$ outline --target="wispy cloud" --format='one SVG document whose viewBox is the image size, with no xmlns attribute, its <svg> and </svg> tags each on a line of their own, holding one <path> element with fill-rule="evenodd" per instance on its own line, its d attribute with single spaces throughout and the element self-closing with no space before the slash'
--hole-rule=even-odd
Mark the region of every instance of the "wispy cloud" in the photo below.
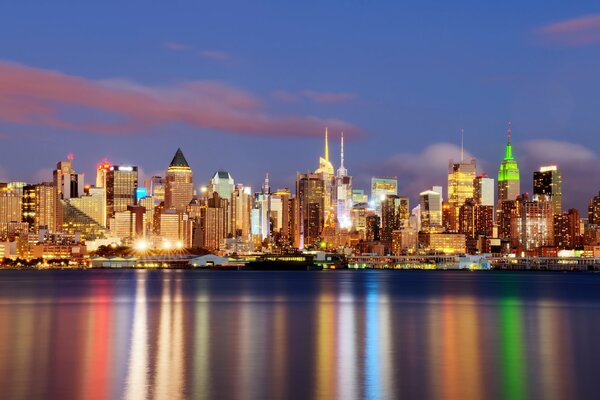
<svg viewBox="0 0 600 400">
<path fill-rule="evenodd" d="M 137 133 L 169 123 L 183 123 L 199 128 L 246 134 L 311 136 L 321 134 L 326 125 L 353 134 L 359 133 L 359 129 L 350 123 L 335 119 L 324 119 L 312 116 L 276 115 L 268 111 L 268 107 L 255 95 L 222 82 L 208 81 L 195 81 L 165 86 L 148 86 L 125 80 L 109 80 L 97 81 L 53 71 L 0 61 L 0 120 L 14 124 L 48 126 L 61 129 L 109 134 Z M 94 116 L 85 121 L 86 111 L 94 111 Z M 98 112 L 106 114 L 110 118 L 98 118 Z"/>
<path fill-rule="evenodd" d="M 356 95 L 352 93 L 338 92 L 327 92 L 311 90 L 303 90 L 300 94 L 305 97 L 319 103 L 341 103 L 350 101 L 355 99 Z"/>
<path fill-rule="evenodd" d="M 176 42 L 166 41 L 164 43 L 163 41 L 163 46 L 168 49 L 174 51 L 186 51 L 192 49 L 192 47 L 186 44 Z"/>
<path fill-rule="evenodd" d="M 544 42 L 566 46 L 578 47 L 600 43 L 600 14 L 594 14 L 576 18 L 570 19 L 549 24 L 539 28 L 535 31 Z"/>
<path fill-rule="evenodd" d="M 205 58 L 222 61 L 226 61 L 231 59 L 231 57 L 227 52 L 218 50 L 201 50 L 197 52 L 201 56 Z"/>
<path fill-rule="evenodd" d="M 299 92 L 293 92 L 282 90 L 278 90 L 271 93 L 272 97 L 280 101 L 287 102 L 296 102 L 303 98 L 304 98 L 317 103 L 323 103 L 334 104 L 348 102 L 357 98 L 356 94 L 345 92 L 334 92 L 310 90 L 303 90 Z"/>
</svg>

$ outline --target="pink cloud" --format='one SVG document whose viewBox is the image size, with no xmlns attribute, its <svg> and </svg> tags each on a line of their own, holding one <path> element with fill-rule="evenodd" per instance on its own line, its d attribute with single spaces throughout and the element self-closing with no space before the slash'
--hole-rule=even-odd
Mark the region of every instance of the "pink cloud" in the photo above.
<svg viewBox="0 0 600 400">
<path fill-rule="evenodd" d="M 220 82 L 208 81 L 196 81 L 167 86 L 146 86 L 124 80 L 96 81 L 59 72 L 29 67 L 9 62 L 0 62 L 0 120 L 11 123 L 46 126 L 64 129 L 113 134 L 134 133 L 170 123 L 184 123 L 198 128 L 248 134 L 309 136 L 322 134 L 325 126 L 353 134 L 359 133 L 359 129 L 352 124 L 339 120 L 305 116 L 282 116 L 270 114 L 260 99 L 248 92 Z M 112 116 L 109 122 L 97 119 L 82 120 L 86 110 L 104 113 Z M 68 117 L 77 111 L 77 118 Z"/>
<path fill-rule="evenodd" d="M 201 56 L 205 58 L 221 61 L 227 61 L 231 59 L 230 55 L 227 52 L 218 50 L 201 50 L 197 52 Z"/>
<path fill-rule="evenodd" d="M 183 51 L 190 50 L 191 48 L 192 47 L 186 44 L 175 42 L 165 41 L 164 43 L 163 41 L 163 46 L 168 49 L 174 51 Z"/>
<path fill-rule="evenodd" d="M 300 94 L 305 97 L 319 103 L 338 103 L 347 102 L 352 100 L 356 98 L 356 95 L 352 93 L 336 92 L 326 92 L 310 90 L 303 90 Z"/>
<path fill-rule="evenodd" d="M 542 39 L 550 43 L 568 46 L 582 46 L 600 43 L 600 13 L 562 21 L 550 24 L 537 29 L 536 32 Z"/>
</svg>

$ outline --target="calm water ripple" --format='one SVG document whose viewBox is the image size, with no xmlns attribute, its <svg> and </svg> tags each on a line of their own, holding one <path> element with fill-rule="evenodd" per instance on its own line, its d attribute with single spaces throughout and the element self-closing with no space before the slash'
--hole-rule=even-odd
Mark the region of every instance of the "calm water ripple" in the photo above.
<svg viewBox="0 0 600 400">
<path fill-rule="evenodd" d="M 600 363 L 600 274 L 553 273 L 370 271 L 290 272 L 102 271 L 0 271 L 0 399 L 399 399 L 598 399 L 597 371 Z"/>
</svg>

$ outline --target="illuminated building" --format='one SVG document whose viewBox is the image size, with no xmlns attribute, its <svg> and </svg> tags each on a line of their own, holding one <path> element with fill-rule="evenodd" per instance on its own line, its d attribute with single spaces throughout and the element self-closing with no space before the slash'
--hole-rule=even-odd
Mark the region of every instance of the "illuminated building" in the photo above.
<svg viewBox="0 0 600 400">
<path fill-rule="evenodd" d="M 167 250 L 193 246 L 192 245 L 192 222 L 186 213 L 178 212 L 173 209 L 165 209 L 160 215 L 160 237 L 162 241 L 162 247 Z M 218 249 L 218 247 L 204 247 L 210 249 Z"/>
<path fill-rule="evenodd" d="M 380 241 L 380 230 L 381 218 L 375 213 L 372 212 L 366 216 L 366 241 Z"/>
<path fill-rule="evenodd" d="M 22 222 L 22 198 L 16 193 L 9 189 L 4 189 L 0 191 L 0 223 L 17 222 Z"/>
<path fill-rule="evenodd" d="M 106 213 L 105 192 L 105 188 L 89 188 L 88 193 L 78 197 L 61 200 L 60 204 L 62 207 L 63 222 L 62 231 L 72 234 L 78 233 L 82 234 L 85 239 L 90 240 L 96 239 L 104 236 L 106 224 Z"/>
<path fill-rule="evenodd" d="M 539 171 L 534 172 L 533 177 L 533 195 L 547 196 L 551 199 L 553 214 L 562 214 L 562 178 L 560 170 L 554 165 L 541 167 Z"/>
<path fill-rule="evenodd" d="M 362 239 L 366 239 L 366 228 L 367 230 L 366 220 L 368 209 L 366 203 L 360 203 L 353 206 L 351 211 L 352 227 L 354 232 L 359 232 Z"/>
<path fill-rule="evenodd" d="M 381 202 L 381 231 L 380 235 L 382 241 L 392 241 L 392 232 L 408 226 L 409 218 L 409 201 L 408 197 L 402 197 L 394 195 L 389 195 Z"/>
<path fill-rule="evenodd" d="M 45 182 L 35 186 L 36 190 L 35 199 L 36 202 L 35 207 L 35 216 L 34 231 L 37 233 L 41 226 L 53 233 L 58 232 L 58 226 L 56 218 L 57 213 L 56 209 L 59 203 L 56 194 L 57 188 L 52 182 Z"/>
<path fill-rule="evenodd" d="M 270 238 L 272 229 L 271 218 L 272 196 L 269 181 L 269 176 L 267 172 L 261 192 L 255 194 L 255 197 L 253 207 L 251 211 L 251 232 L 253 237 L 262 242 L 263 241 Z"/>
<path fill-rule="evenodd" d="M 22 206 L 22 221 L 29 223 L 30 231 L 34 233 L 37 231 L 36 222 L 36 205 L 37 201 L 36 190 L 36 185 L 27 185 L 23 187 Z"/>
<path fill-rule="evenodd" d="M 520 176 L 519 167 L 517 162 L 513 155 L 511 140 L 511 127 L 509 122 L 507 134 L 508 138 L 505 150 L 505 154 L 498 171 L 498 200 L 497 207 L 500 212 L 501 210 L 501 202 L 509 200 L 515 200 L 520 193 Z"/>
<path fill-rule="evenodd" d="M 165 178 L 158 176 L 152 176 L 152 177 L 144 181 L 144 185 L 146 188 L 148 196 L 152 197 L 155 206 L 157 206 L 161 203 L 165 201 Z"/>
<path fill-rule="evenodd" d="M 154 211 L 155 207 L 154 200 L 151 196 L 147 196 L 142 198 L 138 202 L 138 206 L 144 207 L 145 211 L 146 217 L 145 236 L 149 234 L 153 231 L 154 220 L 153 222 L 154 216 Z"/>
<path fill-rule="evenodd" d="M 534 250 L 540 247 L 554 245 L 553 212 L 553 208 L 550 199 L 544 196 L 535 196 L 533 200 L 529 200 L 528 195 L 524 194 L 517 198 L 511 216 L 511 247 L 526 250 Z"/>
<path fill-rule="evenodd" d="M 323 183 L 323 209 L 324 217 L 320 232 L 321 239 L 325 236 L 335 234 L 336 221 L 335 196 L 334 190 L 335 182 L 334 169 L 329 159 L 328 134 L 327 128 L 326 127 L 325 136 L 325 142 L 324 157 L 319 157 L 319 168 L 313 173 L 321 175 Z"/>
<path fill-rule="evenodd" d="M 501 209 L 499 210 L 498 231 L 498 236 L 502 239 L 510 239 L 513 232 L 512 225 L 512 216 L 517 206 L 516 204 L 516 200 L 506 200 L 501 203 Z"/>
<path fill-rule="evenodd" d="M 351 211 L 353 203 L 352 177 L 348 176 L 348 172 L 344 165 L 344 138 L 342 133 L 341 135 L 340 166 L 337 171 L 335 182 L 336 212 L 338 225 L 343 229 L 347 229 L 351 227 Z"/>
<path fill-rule="evenodd" d="M 450 225 L 451 230 L 456 231 L 458 228 L 458 220 L 459 208 L 466 200 L 474 197 L 474 182 L 476 175 L 476 160 L 472 158 L 469 162 L 465 162 L 461 157 L 461 162 L 455 163 L 451 159 L 449 163 L 448 180 L 448 201 L 451 206 L 451 221 Z"/>
<path fill-rule="evenodd" d="M 213 176 L 210 181 L 208 188 L 208 195 L 211 196 L 213 192 L 217 192 L 222 199 L 230 199 L 234 189 L 234 180 L 228 171 L 217 171 Z"/>
<path fill-rule="evenodd" d="M 294 225 L 293 220 L 294 213 L 291 198 L 291 192 L 286 188 L 284 189 L 279 189 L 272 194 L 271 203 L 271 217 L 273 229 L 273 236 L 275 244 L 280 248 L 287 249 L 293 245 L 293 229 Z"/>
<path fill-rule="evenodd" d="M 250 238 L 251 229 L 251 223 L 250 218 L 252 207 L 252 198 L 251 187 L 245 186 L 237 183 L 234 188 L 231 198 L 231 221 L 233 237 L 237 238 L 241 238 L 243 242 L 248 242 Z"/>
<path fill-rule="evenodd" d="M 0 222 L 0 240 L 5 241 L 13 241 L 18 240 L 21 236 L 26 243 L 27 241 L 29 229 L 29 225 L 25 222 L 19 222 L 14 221 L 10 222 Z"/>
<path fill-rule="evenodd" d="M 106 208 L 107 218 L 112 218 L 116 212 L 126 211 L 128 206 L 135 205 L 135 191 L 138 185 L 138 166 L 120 166 L 116 165 L 111 167 L 106 176 Z"/>
<path fill-rule="evenodd" d="M 428 231 L 433 228 L 442 226 L 442 193 L 434 189 L 438 188 L 440 187 L 435 187 L 430 190 L 419 193 L 420 207 L 420 225 L 422 231 Z"/>
<path fill-rule="evenodd" d="M 59 200 L 68 199 L 72 197 L 77 197 L 83 194 L 84 177 L 83 174 L 77 174 L 72 165 L 73 155 L 69 154 L 66 161 L 62 161 L 58 162 L 56 168 L 53 172 L 53 181 L 56 188 L 56 201 L 55 214 L 56 226 L 59 230 L 62 227 L 63 221 L 62 213 L 63 209 Z"/>
<path fill-rule="evenodd" d="M 165 179 L 165 209 L 173 209 L 179 212 L 184 212 L 187 206 L 192 199 L 194 194 L 193 177 L 192 171 L 181 150 L 178 148 L 166 172 Z"/>
<path fill-rule="evenodd" d="M 495 202 L 494 187 L 494 179 L 490 178 L 485 174 L 481 174 L 475 178 L 474 183 L 474 199 L 476 203 L 485 206 L 494 206 Z"/>
<path fill-rule="evenodd" d="M 392 231 L 392 255 L 400 255 L 412 253 L 416 251 L 418 242 L 418 231 L 413 228 L 403 228 L 403 229 Z"/>
<path fill-rule="evenodd" d="M 442 233 L 422 232 L 418 234 L 419 248 L 423 251 L 429 253 L 460 254 L 466 254 L 466 238 L 464 234 L 452 233 Z"/>
<path fill-rule="evenodd" d="M 294 241 L 299 244 L 299 248 L 303 249 L 305 245 L 310 246 L 317 245 L 320 241 L 325 219 L 325 183 L 323 178 L 323 174 L 317 174 L 309 173 L 305 174 L 297 173 L 296 180 L 297 218 L 298 223 L 297 232 L 298 240 Z"/>
<path fill-rule="evenodd" d="M 368 203 L 368 195 L 361 189 L 353 189 L 352 192 L 352 202 L 353 204 Z"/>
<path fill-rule="evenodd" d="M 381 202 L 385 196 L 390 195 L 398 195 L 397 186 L 398 186 L 396 178 L 382 178 L 372 177 L 371 182 L 371 206 L 379 212 L 381 208 Z"/>
<path fill-rule="evenodd" d="M 204 205 L 201 209 L 201 214 L 196 232 L 195 244 L 206 249 L 213 250 L 218 250 L 227 236 L 227 229 L 228 213 L 229 209 L 227 200 L 220 197 L 218 192 L 214 191 L 211 198 L 206 199 Z"/>
<path fill-rule="evenodd" d="M 96 180 L 96 185 L 94 185 L 98 188 L 105 188 L 106 186 L 106 181 L 108 172 L 110 171 L 111 165 L 108 161 L 105 160 L 103 161 L 97 165 Z"/>
<path fill-rule="evenodd" d="M 561 249 L 573 249 L 582 245 L 582 240 L 580 230 L 580 218 L 578 210 L 574 209 L 569 209 L 568 212 L 563 212 L 560 214 L 555 214 L 553 218 L 554 242 L 555 246 Z"/>
<path fill-rule="evenodd" d="M 593 197 L 589 202 L 588 209 L 588 223 L 594 225 L 600 225 L 600 192 L 598 195 Z"/>
<path fill-rule="evenodd" d="M 144 207 L 138 206 L 128 206 L 128 209 L 124 211 L 116 212 L 110 220 L 110 230 L 113 235 L 127 242 L 129 242 L 138 237 L 144 237 L 145 231 L 145 227 L 147 223 L 146 218 L 147 218 Z"/>
</svg>

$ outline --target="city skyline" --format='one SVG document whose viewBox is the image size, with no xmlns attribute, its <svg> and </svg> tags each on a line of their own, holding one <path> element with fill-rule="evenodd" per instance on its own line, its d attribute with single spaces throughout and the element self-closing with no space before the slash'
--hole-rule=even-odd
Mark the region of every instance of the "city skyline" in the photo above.
<svg viewBox="0 0 600 400">
<path fill-rule="evenodd" d="M 352 172 L 355 186 L 366 188 L 371 176 L 398 175 L 400 191 L 413 195 L 430 186 L 443 183 L 447 158 L 459 159 L 460 129 L 465 128 L 465 148 L 478 159 L 478 168 L 493 177 L 505 142 L 506 121 L 513 121 L 514 149 L 525 175 L 545 164 L 559 164 L 565 183 L 565 207 L 583 208 L 600 183 L 600 177 L 587 171 L 600 169 L 599 146 L 594 139 L 600 123 L 595 75 L 600 59 L 596 50 L 600 40 L 598 11 L 587 5 L 576 6 L 535 2 L 524 5 L 512 2 L 490 5 L 459 3 L 449 7 L 442 5 L 436 17 L 427 5 L 321 5 L 238 5 L 240 16 L 218 5 L 183 6 L 175 19 L 160 6 L 146 5 L 142 14 L 133 4 L 115 11 L 115 4 L 79 6 L 54 1 L 52 5 L 33 7 L 21 3 L 3 7 L 3 14 L 16 16 L 1 25 L 0 34 L 16 39 L 1 42 L 0 180 L 42 181 L 66 152 L 75 152 L 78 169 L 90 177 L 97 163 L 106 157 L 113 163 L 141 165 L 144 177 L 163 170 L 176 147 L 182 147 L 198 177 L 206 181 L 215 170 L 227 169 L 236 180 L 259 188 L 265 171 L 270 171 L 273 186 L 290 186 L 297 171 L 306 171 L 319 156 L 322 130 L 328 125 L 333 140 L 344 130 L 346 137 L 346 167 Z M 110 24 L 111 33 L 98 37 L 94 32 Z M 16 167 L 24 154 L 37 162 Z M 209 114 L 195 112 L 207 104 L 212 104 Z M 426 169 L 431 156 L 442 161 Z M 531 191 L 530 181 L 526 178 L 522 191 Z M 27 19 L 29 29 L 23 32 L 20 21 Z M 291 158 L 288 149 L 304 156 Z M 78 18 L 69 18 L 69 12 L 78 12 Z"/>
</svg>

